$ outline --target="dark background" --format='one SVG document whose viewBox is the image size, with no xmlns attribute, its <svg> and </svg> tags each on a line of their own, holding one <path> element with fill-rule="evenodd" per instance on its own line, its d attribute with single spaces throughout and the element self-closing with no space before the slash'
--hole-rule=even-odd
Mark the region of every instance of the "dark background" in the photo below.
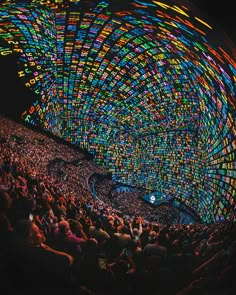
<svg viewBox="0 0 236 295">
<path fill-rule="evenodd" d="M 236 0 L 221 0 L 223 1 L 217 0 L 179 0 L 180 6 L 185 1 L 193 4 L 206 16 L 206 20 L 209 24 L 216 25 L 225 31 L 232 41 L 236 44 Z M 126 9 L 129 4 L 133 0 L 109 0 L 113 9 L 113 10 Z M 165 3 L 165 0 L 161 0 L 159 1 Z M 81 0 L 81 2 L 86 1 L 90 1 L 88 0 Z M 174 0 L 176 1 L 174 4 L 178 3 L 178 0 Z M 91 0 L 97 2 L 100 0 Z M 145 0 L 142 1 L 145 2 Z M 152 1 L 148 0 L 146 1 Z"/>
<path fill-rule="evenodd" d="M 188 0 L 200 9 L 207 18 L 208 22 L 212 22 L 212 24 L 215 24 L 225 31 L 225 32 L 234 43 L 235 45 L 236 43 L 236 1 L 234 0 L 222 0 L 224 1 L 216 0 Z"/>
</svg>

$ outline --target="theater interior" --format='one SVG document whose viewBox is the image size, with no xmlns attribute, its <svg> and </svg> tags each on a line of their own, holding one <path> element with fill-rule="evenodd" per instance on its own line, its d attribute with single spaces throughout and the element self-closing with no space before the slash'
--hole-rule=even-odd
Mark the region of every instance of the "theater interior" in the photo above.
<svg viewBox="0 0 236 295">
<path fill-rule="evenodd" d="M 57 214 L 49 200 L 47 205 L 54 213 L 51 223 L 56 225 L 65 220 L 77 220 L 86 234 L 78 233 L 78 237 L 90 242 L 94 237 L 86 226 L 94 227 L 99 214 L 106 214 L 106 221 L 113 218 L 115 224 L 114 231 L 120 233 L 122 228 L 136 220 L 130 235 L 135 239 L 133 229 L 148 228 L 160 237 L 161 229 L 168 227 L 168 233 L 174 243 L 174 231 L 184 232 L 195 246 L 192 256 L 195 260 L 186 266 L 193 271 L 191 278 L 184 273 L 167 292 L 164 269 L 151 271 L 148 264 L 144 281 L 154 286 L 154 274 L 158 270 L 165 285 L 159 282 L 159 294 L 191 294 L 196 291 L 191 283 L 205 262 L 223 250 L 228 241 L 227 249 L 231 254 L 235 251 L 236 191 L 236 41 L 232 18 L 225 16 L 220 17 L 220 8 L 215 14 L 211 13 L 212 1 L 204 5 L 204 1 L 170 0 L 129 0 L 125 1 L 103 0 L 52 0 L 32 1 L 3 0 L 0 4 L 0 86 L 2 90 L 0 117 L 1 172 L 0 179 L 1 203 L 5 204 L 4 194 L 9 192 L 11 201 L 15 198 L 12 179 L 21 176 L 24 180 L 18 184 L 18 193 L 38 205 L 38 195 L 48 188 L 53 199 L 61 202 L 61 193 L 72 201 L 75 194 L 77 213 L 69 218 L 69 209 L 63 209 Z M 136 290 L 135 283 L 143 276 L 136 269 L 138 263 L 135 259 L 135 275 L 129 275 L 130 289 L 124 287 L 128 277 L 116 278 L 106 292 L 97 281 L 89 280 L 86 276 L 82 282 L 74 280 L 72 289 L 85 294 L 119 294 Z M 232 294 L 228 284 L 232 277 L 230 272 L 228 278 L 221 281 L 216 278 L 210 284 L 208 275 L 206 283 L 196 284 L 199 291 L 215 292 L 218 285 L 221 294 Z M 1 213 L 1 223 L 7 219 L 14 232 L 21 215 L 15 208 L 9 216 Z M 40 210 L 38 225 L 46 237 L 50 241 L 48 226 L 50 222 Z M 198 232 L 202 240 L 214 241 L 214 246 L 206 254 L 193 234 Z M 174 245 L 165 241 L 163 245 L 171 257 L 174 252 Z M 178 270 L 168 264 L 168 277 Z M 53 239 L 51 246 L 63 251 Z M 37 215 L 32 208 L 28 212 L 28 217 Z M 196 260 L 204 251 L 205 259 Z M 183 242 L 180 256 L 191 255 L 182 251 Z M 139 243 L 140 251 L 144 251 L 145 246 Z M 33 169 L 39 180 L 31 176 Z M 81 246 L 80 255 L 87 250 Z M 227 11 L 222 5 L 221 15 Z M 120 280 L 122 286 L 114 290 Z M 75 259 L 76 254 L 66 250 Z M 113 256 L 108 259 L 111 268 Z M 150 270 L 152 280 L 147 279 Z"/>
</svg>

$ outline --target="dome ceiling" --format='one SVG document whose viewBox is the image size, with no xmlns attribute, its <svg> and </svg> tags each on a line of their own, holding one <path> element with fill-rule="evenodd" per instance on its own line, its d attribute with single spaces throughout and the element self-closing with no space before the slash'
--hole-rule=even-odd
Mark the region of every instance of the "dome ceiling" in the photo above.
<svg viewBox="0 0 236 295">
<path fill-rule="evenodd" d="M 130 1 L 125 5 L 115 6 L 116 1 L 6 1 L 0 7 L 0 35 L 7 45 L 1 47 L 1 54 L 19 53 L 18 74 L 24 83 L 35 95 L 35 99 L 21 115 L 23 121 L 42 128 L 59 137 L 92 153 L 96 162 L 106 167 L 112 174 L 114 180 L 130 185 L 142 187 L 165 194 L 184 202 L 198 213 L 204 221 L 209 222 L 232 217 L 235 213 L 236 162 L 235 151 L 236 147 L 235 104 L 235 47 L 219 29 L 210 24 L 194 6 L 186 1 Z"/>
</svg>

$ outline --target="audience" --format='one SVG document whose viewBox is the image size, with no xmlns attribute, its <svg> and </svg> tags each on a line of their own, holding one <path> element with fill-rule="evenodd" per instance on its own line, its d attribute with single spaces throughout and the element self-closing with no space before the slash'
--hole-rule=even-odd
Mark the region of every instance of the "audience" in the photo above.
<svg viewBox="0 0 236 295">
<path fill-rule="evenodd" d="M 153 208 L 141 200 L 139 191 L 122 193 L 112 192 L 113 181 L 102 178 L 96 185 L 96 179 L 92 175 L 106 174 L 105 170 L 97 165 L 85 155 L 67 144 L 57 141 L 45 134 L 37 132 L 0 115 L 1 132 L 0 153 L 0 258 L 2 262 L 0 266 L 0 273 L 4 286 L 9 290 L 28 290 L 33 292 L 37 289 L 61 290 L 65 288 L 77 294 L 93 294 L 97 295 L 146 293 L 151 294 L 232 294 L 236 291 L 233 282 L 236 264 L 236 224 L 230 220 L 224 222 L 206 225 L 199 223 L 187 225 L 177 223 L 179 210 L 168 205 Z M 64 173 L 48 174 L 48 163 L 56 159 L 63 159 L 66 164 L 59 169 Z M 80 158 L 80 165 L 72 164 Z"/>
<path fill-rule="evenodd" d="M 11 282 L 10 287 L 13 286 L 17 289 L 30 289 L 34 292 L 35 288 L 45 290 L 50 287 L 55 290 L 59 290 L 62 288 L 66 288 L 70 287 L 70 277 L 71 267 L 73 263 L 73 257 L 66 252 L 56 250 L 44 243 L 46 239 L 43 233 L 34 222 L 25 219 L 21 219 L 17 223 L 11 238 L 11 243 L 9 243 L 6 268 L 7 268 L 10 282 Z"/>
</svg>

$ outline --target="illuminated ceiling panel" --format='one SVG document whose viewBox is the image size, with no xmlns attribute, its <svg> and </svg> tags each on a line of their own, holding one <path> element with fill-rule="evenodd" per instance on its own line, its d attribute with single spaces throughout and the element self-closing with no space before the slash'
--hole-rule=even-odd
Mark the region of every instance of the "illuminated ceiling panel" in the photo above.
<svg viewBox="0 0 236 295">
<path fill-rule="evenodd" d="M 235 49 L 223 34 L 208 23 L 188 1 L 129 1 L 127 5 L 122 5 L 116 9 L 111 1 L 54 1 L 6 1 L 0 7 L 0 37 L 8 44 L 0 48 L 1 55 L 19 53 L 18 73 L 24 82 L 35 94 L 35 100 L 21 115 L 23 121 L 42 128 L 67 141 L 86 149 L 93 154 L 96 162 L 107 167 L 115 181 L 159 191 L 184 202 L 196 211 L 205 223 L 233 217 L 235 213 L 236 161 L 235 150 L 236 146 L 235 105 L 235 60 L 232 56 Z"/>
</svg>

